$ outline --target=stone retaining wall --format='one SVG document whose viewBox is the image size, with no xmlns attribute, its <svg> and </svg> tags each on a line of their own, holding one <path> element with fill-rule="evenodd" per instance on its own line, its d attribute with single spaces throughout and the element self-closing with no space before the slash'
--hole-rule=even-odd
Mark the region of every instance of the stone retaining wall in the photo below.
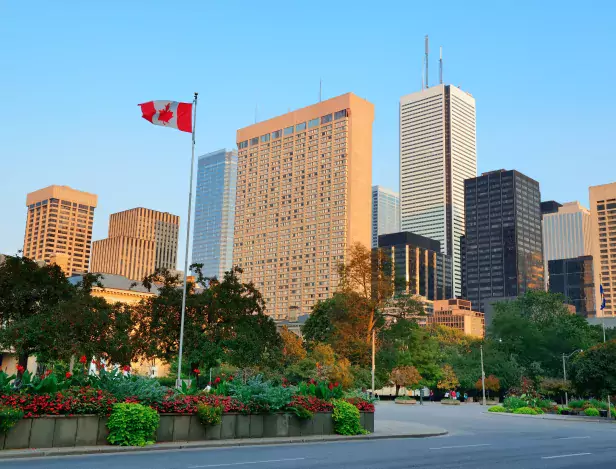
<svg viewBox="0 0 616 469">
<path fill-rule="evenodd" d="M 314 413 L 313 419 L 303 420 L 292 414 L 269 414 L 259 415 L 223 414 L 221 425 L 203 427 L 196 415 L 170 414 L 161 414 L 156 442 L 213 440 L 226 439 L 301 436 L 334 434 L 332 412 Z M 90 415 L 81 416 L 50 416 L 20 420 L 6 435 L 0 433 L 0 449 L 42 448 L 107 445 L 108 430 L 106 426 L 107 418 Z M 370 432 L 374 432 L 374 413 L 360 412 L 361 425 Z"/>
</svg>

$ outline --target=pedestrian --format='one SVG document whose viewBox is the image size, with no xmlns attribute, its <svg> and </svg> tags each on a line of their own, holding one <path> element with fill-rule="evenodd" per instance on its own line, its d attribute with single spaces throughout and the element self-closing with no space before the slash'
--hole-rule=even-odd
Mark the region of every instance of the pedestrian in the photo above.
<svg viewBox="0 0 616 469">
<path fill-rule="evenodd" d="M 464 396 L 464 402 L 467 402 L 468 398 L 468 395 L 465 391 Z"/>
<path fill-rule="evenodd" d="M 450 397 L 450 393 L 448 391 L 447 393 L 446 391 L 445 396 L 446 399 Z"/>
<path fill-rule="evenodd" d="M 424 391 L 424 390 L 422 387 L 420 390 L 420 405 L 423 405 Z"/>
<path fill-rule="evenodd" d="M 429 395 L 430 402 L 432 402 L 434 397 L 434 393 L 433 390 L 430 390 Z"/>
</svg>

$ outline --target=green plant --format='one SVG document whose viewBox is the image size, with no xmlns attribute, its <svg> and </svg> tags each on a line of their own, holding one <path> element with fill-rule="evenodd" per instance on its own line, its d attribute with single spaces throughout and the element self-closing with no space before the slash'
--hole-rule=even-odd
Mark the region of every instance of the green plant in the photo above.
<svg viewBox="0 0 616 469">
<path fill-rule="evenodd" d="M 521 407 L 514 410 L 513 413 L 516 414 L 532 415 L 536 415 L 538 414 L 537 410 L 529 407 Z"/>
<path fill-rule="evenodd" d="M 495 412 L 493 413 L 501 412 L 505 412 L 508 410 L 504 407 L 499 405 L 496 405 L 488 408 L 488 412 Z"/>
<path fill-rule="evenodd" d="M 264 381 L 262 375 L 257 375 L 247 380 L 245 384 L 238 381 L 233 381 L 229 386 L 230 395 L 243 404 L 247 413 L 264 412 L 276 412 L 288 406 L 291 402 L 295 389 L 291 387 L 274 386 L 270 381 Z"/>
<path fill-rule="evenodd" d="M 588 406 L 588 402 L 584 400 L 572 400 L 574 401 L 569 401 L 569 407 L 573 409 L 583 409 L 583 408 Z"/>
<path fill-rule="evenodd" d="M 548 409 L 552 408 L 552 402 L 549 400 L 541 399 L 537 399 L 534 404 L 535 404 L 535 407 L 542 409 Z"/>
<path fill-rule="evenodd" d="M 163 399 L 170 389 L 161 385 L 159 381 L 148 377 L 136 375 L 124 375 L 120 370 L 108 371 L 101 369 L 99 372 L 98 378 L 93 384 L 97 387 L 112 393 L 120 402 L 129 398 L 135 398 L 140 402 L 147 405 L 155 403 L 161 403 Z"/>
<path fill-rule="evenodd" d="M 557 408 L 557 412 L 560 416 L 563 412 L 567 412 L 567 413 L 571 411 L 571 408 L 563 406 L 564 407 L 561 407 Z"/>
<path fill-rule="evenodd" d="M 203 426 L 211 425 L 209 426 L 220 425 L 222 420 L 223 406 L 214 406 L 203 403 L 197 404 L 197 414 Z"/>
<path fill-rule="evenodd" d="M 108 440 L 111 444 L 123 446 L 143 446 L 155 443 L 156 433 L 160 418 L 157 412 L 151 408 L 140 404 L 128 403 L 122 403 L 114 405 L 107 424 L 109 431 Z"/>
<path fill-rule="evenodd" d="M 7 433 L 19 420 L 23 418 L 24 414 L 22 410 L 16 408 L 10 407 L 0 407 L 0 433 Z"/>
<path fill-rule="evenodd" d="M 358 409 L 354 405 L 342 400 L 336 400 L 333 404 L 334 408 L 333 413 L 334 429 L 337 434 L 346 435 L 356 435 L 369 433 L 361 426 L 360 419 L 360 414 Z"/>
<path fill-rule="evenodd" d="M 9 394 L 12 390 L 12 381 L 17 377 L 14 375 L 9 375 L 5 372 L 4 371 L 0 371 L 0 393 L 5 394 Z"/>
<path fill-rule="evenodd" d="M 299 418 L 303 420 L 308 420 L 313 418 L 314 417 L 314 413 L 304 407 L 300 405 L 296 405 L 294 406 L 288 407 L 288 410 L 292 412 Z"/>
<path fill-rule="evenodd" d="M 585 409 L 584 412 L 586 416 L 598 417 L 600 415 L 599 410 L 593 407 L 589 407 Z"/>
<path fill-rule="evenodd" d="M 358 398 L 371 403 L 377 402 L 377 399 L 369 393 L 362 391 L 358 389 L 345 391 L 344 390 L 342 398 L 346 399 Z"/>
<path fill-rule="evenodd" d="M 590 399 L 589 402 L 589 404 L 593 407 L 597 409 L 603 410 L 607 410 L 608 408 L 608 406 L 606 402 L 600 401 L 596 399 Z"/>
<path fill-rule="evenodd" d="M 510 396 L 504 399 L 503 406 L 508 410 L 513 411 L 519 408 L 526 407 L 527 407 L 527 401 L 517 396 Z"/>
<path fill-rule="evenodd" d="M 399 396 L 394 400 L 399 400 L 404 401 L 409 400 L 417 400 L 413 397 L 409 396 Z"/>
</svg>

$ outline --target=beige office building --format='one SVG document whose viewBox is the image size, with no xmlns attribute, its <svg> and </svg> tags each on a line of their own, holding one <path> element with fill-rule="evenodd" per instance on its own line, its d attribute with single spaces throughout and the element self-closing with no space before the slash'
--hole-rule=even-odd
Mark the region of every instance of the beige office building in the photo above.
<svg viewBox="0 0 616 469">
<path fill-rule="evenodd" d="M 467 300 L 455 299 L 437 300 L 433 302 L 433 312 L 427 316 L 427 325 L 440 325 L 450 327 L 461 331 L 466 335 L 482 338 L 485 336 L 485 321 L 483 312 L 472 311 L 471 302 Z"/>
<path fill-rule="evenodd" d="M 165 268 L 172 271 L 176 269 L 177 259 L 179 220 L 179 216 L 144 208 L 135 208 L 110 215 L 108 238 L 95 241 L 93 245 L 91 272 L 119 275 L 132 280 L 141 280 L 152 273 L 158 268 Z"/>
<path fill-rule="evenodd" d="M 595 284 L 596 312 L 597 316 L 603 315 L 610 316 L 616 315 L 616 182 L 608 184 L 590 187 L 589 191 L 592 223 L 592 239 Z M 605 309 L 601 311 L 600 285 L 604 287 Z"/>
<path fill-rule="evenodd" d="M 88 271 L 90 256 L 94 210 L 97 205 L 97 195 L 76 190 L 66 186 L 53 185 L 28 194 L 26 203 L 28 208 L 24 241 L 23 255 L 32 259 L 60 265 L 67 275 L 83 273 Z"/>
<path fill-rule="evenodd" d="M 310 313 L 315 302 L 331 297 L 338 285 L 337 266 L 345 261 L 348 247 L 357 242 L 369 248 L 371 240 L 371 185 L 373 104 L 349 93 L 237 130 L 238 170 L 233 262 L 244 270 L 243 281 L 252 281 L 264 296 L 268 313 L 276 319 L 295 319 L 298 315 Z"/>
</svg>

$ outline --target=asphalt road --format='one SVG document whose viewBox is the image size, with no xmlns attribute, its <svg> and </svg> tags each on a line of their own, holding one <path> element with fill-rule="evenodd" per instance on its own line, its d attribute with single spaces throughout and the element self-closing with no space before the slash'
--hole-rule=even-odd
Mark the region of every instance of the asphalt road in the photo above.
<svg viewBox="0 0 616 469">
<path fill-rule="evenodd" d="M 421 439 L 400 439 L 231 448 L 200 450 L 158 451 L 126 454 L 82 456 L 6 461 L 0 461 L 0 468 L 31 469 L 199 469 L 203 468 L 306 469 L 310 468 L 329 469 L 369 469 L 446 468 L 490 469 L 573 468 L 611 469 L 616 467 L 616 425 L 598 423 L 549 421 L 483 414 L 480 407 L 471 405 L 452 408 L 438 405 L 417 406 L 412 408 L 390 404 L 380 404 L 376 413 L 383 419 L 411 420 L 447 428 L 450 432 L 449 436 Z"/>
</svg>

